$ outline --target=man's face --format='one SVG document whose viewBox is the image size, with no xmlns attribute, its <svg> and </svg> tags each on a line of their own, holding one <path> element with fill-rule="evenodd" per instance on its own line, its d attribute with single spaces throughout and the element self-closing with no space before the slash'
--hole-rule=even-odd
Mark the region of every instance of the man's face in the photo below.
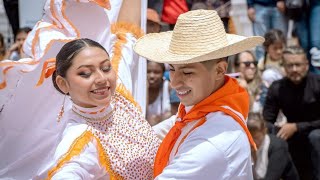
<svg viewBox="0 0 320 180">
<path fill-rule="evenodd" d="M 306 59 L 305 55 L 301 54 L 284 54 L 284 65 L 287 76 L 294 84 L 299 84 L 306 75 L 308 71 L 309 67 L 308 61 Z"/>
<path fill-rule="evenodd" d="M 213 91 L 217 89 L 218 84 L 217 81 L 217 77 L 216 64 L 212 64 L 212 68 L 207 68 L 204 64 L 200 63 L 190 63 L 192 64 L 174 65 L 170 65 L 170 75 L 171 87 L 176 90 L 178 96 L 180 100 L 183 105 L 188 106 L 194 105 L 198 103 L 210 95 Z"/>
<path fill-rule="evenodd" d="M 158 23 L 148 20 L 147 21 L 147 34 L 150 33 L 159 33 L 161 29 L 160 23 L 159 25 Z"/>
</svg>

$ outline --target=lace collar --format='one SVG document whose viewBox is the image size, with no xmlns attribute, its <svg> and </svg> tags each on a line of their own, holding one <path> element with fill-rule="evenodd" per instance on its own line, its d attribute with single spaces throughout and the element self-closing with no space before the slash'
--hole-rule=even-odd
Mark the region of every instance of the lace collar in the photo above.
<svg viewBox="0 0 320 180">
<path fill-rule="evenodd" d="M 107 120 L 112 115 L 114 110 L 113 105 L 108 105 L 104 107 L 85 108 L 77 105 L 75 104 L 73 104 L 72 109 L 73 112 L 82 119 L 88 122 L 98 122 Z"/>
</svg>

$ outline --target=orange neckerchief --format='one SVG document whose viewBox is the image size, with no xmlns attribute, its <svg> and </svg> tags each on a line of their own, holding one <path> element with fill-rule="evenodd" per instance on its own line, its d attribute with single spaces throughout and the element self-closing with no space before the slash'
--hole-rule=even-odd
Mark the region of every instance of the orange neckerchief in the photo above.
<svg viewBox="0 0 320 180">
<path fill-rule="evenodd" d="M 154 170 L 154 177 L 156 177 L 162 173 L 163 169 L 167 166 L 171 152 L 175 144 L 181 133 L 182 128 L 186 126 L 190 122 L 204 118 L 208 113 L 220 111 L 225 113 L 233 118 L 239 123 L 246 133 L 250 143 L 256 150 L 256 146 L 248 129 L 244 120 L 246 119 L 249 111 L 249 99 L 247 91 L 243 88 L 239 86 L 236 80 L 225 75 L 225 84 L 219 89 L 208 97 L 197 104 L 187 113 L 185 111 L 185 105 L 180 104 L 178 113 L 178 117 L 181 118 L 181 121 L 176 121 L 175 125 L 171 128 L 169 132 L 164 139 L 159 148 L 156 156 Z M 243 116 L 241 119 L 234 111 L 235 111 Z M 229 108 L 225 107 L 228 106 Z"/>
</svg>

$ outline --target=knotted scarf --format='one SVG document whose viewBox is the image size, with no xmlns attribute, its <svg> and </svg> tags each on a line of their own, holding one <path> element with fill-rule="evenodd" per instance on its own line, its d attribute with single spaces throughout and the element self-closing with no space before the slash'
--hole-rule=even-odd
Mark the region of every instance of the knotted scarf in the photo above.
<svg viewBox="0 0 320 180">
<path fill-rule="evenodd" d="M 181 130 L 190 122 L 205 118 L 206 115 L 210 113 L 220 111 L 230 116 L 239 123 L 246 133 L 250 143 L 256 150 L 256 146 L 248 129 L 247 130 L 246 121 L 249 110 L 249 99 L 247 91 L 243 88 L 239 86 L 238 82 L 234 79 L 227 76 L 225 76 L 225 83 L 222 87 L 200 102 L 192 107 L 192 108 L 187 114 L 184 105 L 180 104 L 178 112 L 178 118 L 180 118 L 171 129 L 164 139 L 159 148 L 156 156 L 154 170 L 154 177 L 156 177 L 162 173 L 163 169 L 167 166 L 171 152 L 175 144 L 181 133 Z"/>
</svg>

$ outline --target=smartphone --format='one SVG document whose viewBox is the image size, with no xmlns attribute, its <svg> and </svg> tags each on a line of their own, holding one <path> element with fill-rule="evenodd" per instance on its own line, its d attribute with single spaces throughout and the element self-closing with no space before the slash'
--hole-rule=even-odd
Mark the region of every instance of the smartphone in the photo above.
<svg viewBox="0 0 320 180">
<path fill-rule="evenodd" d="M 237 73 L 233 73 L 225 74 L 233 78 L 239 78 L 240 77 L 240 73 L 238 71 Z"/>
</svg>

